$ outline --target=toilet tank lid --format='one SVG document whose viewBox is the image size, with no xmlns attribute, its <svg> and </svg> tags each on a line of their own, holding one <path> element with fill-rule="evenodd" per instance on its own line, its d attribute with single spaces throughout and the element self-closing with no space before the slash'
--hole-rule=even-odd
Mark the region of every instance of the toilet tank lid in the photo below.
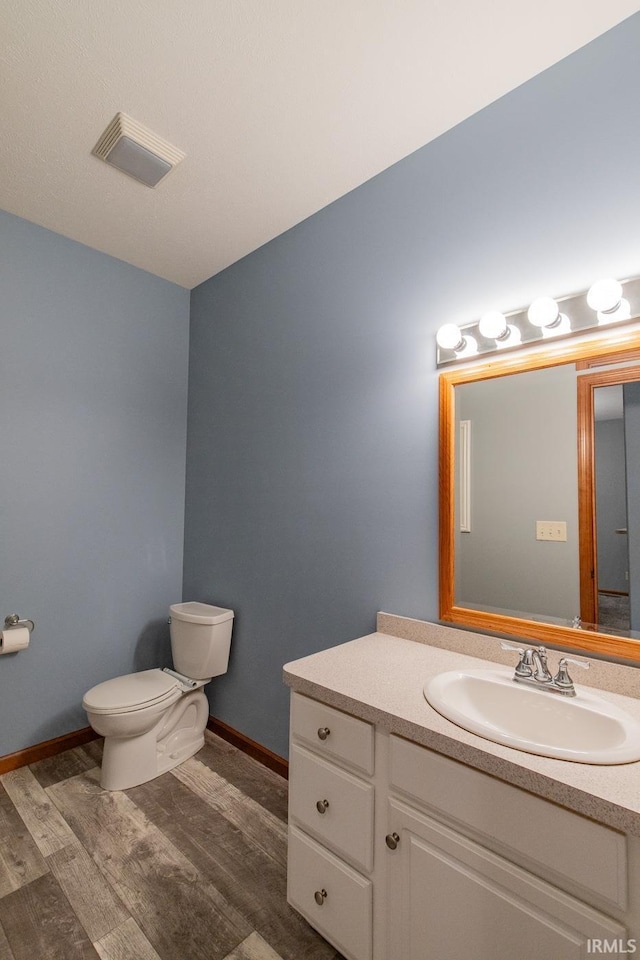
<svg viewBox="0 0 640 960">
<path fill-rule="evenodd" d="M 186 602 L 175 604 L 170 606 L 170 611 L 172 618 L 183 621 L 204 624 L 214 624 L 233 619 L 234 615 L 234 611 L 229 609 L 219 607 L 199 602 Z"/>
</svg>

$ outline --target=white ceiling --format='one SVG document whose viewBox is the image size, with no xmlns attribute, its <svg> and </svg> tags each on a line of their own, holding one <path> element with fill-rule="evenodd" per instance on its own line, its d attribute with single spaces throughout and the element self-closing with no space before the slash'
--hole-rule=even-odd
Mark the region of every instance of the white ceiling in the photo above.
<svg viewBox="0 0 640 960">
<path fill-rule="evenodd" d="M 637 11 L 636 0 L 358 0 L 4 0 L 0 6 L 0 207 L 184 286 L 194 286 L 291 227 Z M 90 155 L 99 136 L 117 111 L 123 111 L 187 153 L 186 159 L 153 191 Z"/>
</svg>

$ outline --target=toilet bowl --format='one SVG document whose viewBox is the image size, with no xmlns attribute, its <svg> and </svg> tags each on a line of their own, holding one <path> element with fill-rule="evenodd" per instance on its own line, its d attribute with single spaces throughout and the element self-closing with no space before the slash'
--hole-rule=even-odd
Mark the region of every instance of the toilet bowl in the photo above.
<svg viewBox="0 0 640 960">
<path fill-rule="evenodd" d="M 110 679 L 90 689 L 82 700 L 92 729 L 105 738 L 101 777 L 101 785 L 108 790 L 122 790 L 144 783 L 170 770 L 196 753 L 204 745 L 204 733 L 209 715 L 209 706 L 203 687 L 215 676 L 225 673 L 228 667 L 233 611 L 196 602 L 171 605 L 171 641 L 174 664 L 180 671 L 153 669 Z"/>
</svg>

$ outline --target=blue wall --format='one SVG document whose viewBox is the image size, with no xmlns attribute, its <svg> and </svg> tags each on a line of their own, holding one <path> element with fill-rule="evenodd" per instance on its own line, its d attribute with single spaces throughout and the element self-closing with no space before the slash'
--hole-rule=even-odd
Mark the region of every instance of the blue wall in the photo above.
<svg viewBox="0 0 640 960">
<path fill-rule="evenodd" d="M 287 693 L 280 680 L 283 662 L 372 630 L 378 609 L 429 619 L 437 618 L 437 383 L 433 337 L 441 322 L 472 320 L 487 308 L 514 310 L 542 294 L 560 295 L 586 289 L 597 276 L 638 274 L 640 111 L 640 14 L 626 22 L 193 291 L 192 296 L 184 597 L 216 602 L 236 609 L 230 673 L 211 684 L 212 713 L 283 755 L 287 748 Z"/>
<path fill-rule="evenodd" d="M 37 622 L 29 650 L 0 657 L 0 756 L 87 725 L 80 699 L 91 685 L 115 675 L 170 662 L 166 621 L 169 603 L 181 599 L 189 300 L 188 291 L 8 214 L 0 212 L 0 619 L 14 611 Z"/>
</svg>

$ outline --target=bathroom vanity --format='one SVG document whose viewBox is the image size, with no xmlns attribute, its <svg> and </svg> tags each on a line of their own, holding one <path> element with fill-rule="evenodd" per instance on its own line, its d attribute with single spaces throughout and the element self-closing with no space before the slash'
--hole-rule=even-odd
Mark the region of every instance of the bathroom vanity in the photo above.
<svg viewBox="0 0 640 960">
<path fill-rule="evenodd" d="M 431 708 L 422 694 L 425 682 L 442 671 L 483 666 L 483 660 L 379 632 L 285 665 L 284 680 L 291 688 L 291 724 L 288 900 L 347 960 L 575 960 L 599 953 L 622 957 L 640 950 L 640 762 L 614 766 L 594 766 L 531 755 L 487 741 L 454 725 Z M 640 719 L 640 701 L 602 691 L 602 696 L 624 706 Z"/>
</svg>

